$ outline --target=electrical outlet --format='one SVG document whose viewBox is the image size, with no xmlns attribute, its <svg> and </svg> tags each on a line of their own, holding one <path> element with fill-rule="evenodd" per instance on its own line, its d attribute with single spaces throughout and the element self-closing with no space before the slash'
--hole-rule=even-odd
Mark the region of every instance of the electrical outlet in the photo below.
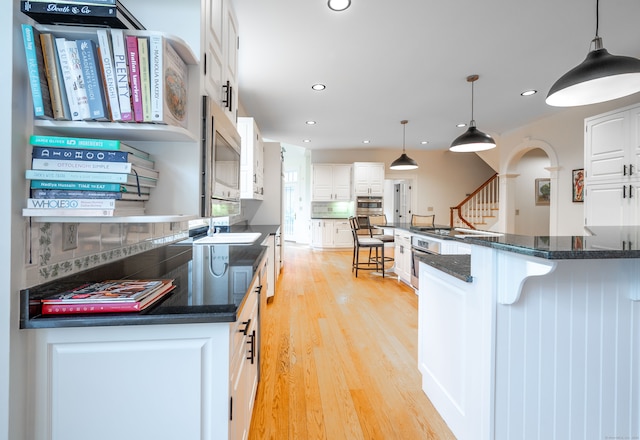
<svg viewBox="0 0 640 440">
<path fill-rule="evenodd" d="M 62 250 L 65 251 L 72 250 L 77 248 L 78 228 L 78 223 L 63 223 L 62 226 L 63 229 L 62 234 Z"/>
</svg>

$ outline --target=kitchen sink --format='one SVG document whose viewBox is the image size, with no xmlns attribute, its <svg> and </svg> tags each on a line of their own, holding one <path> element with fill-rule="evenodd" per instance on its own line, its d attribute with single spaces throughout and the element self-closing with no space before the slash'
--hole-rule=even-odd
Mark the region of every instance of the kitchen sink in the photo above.
<svg viewBox="0 0 640 440">
<path fill-rule="evenodd" d="M 194 244 L 250 244 L 256 241 L 260 237 L 261 233 L 257 232 L 231 233 L 226 233 L 217 233 L 211 236 L 208 236 L 194 241 Z"/>
</svg>

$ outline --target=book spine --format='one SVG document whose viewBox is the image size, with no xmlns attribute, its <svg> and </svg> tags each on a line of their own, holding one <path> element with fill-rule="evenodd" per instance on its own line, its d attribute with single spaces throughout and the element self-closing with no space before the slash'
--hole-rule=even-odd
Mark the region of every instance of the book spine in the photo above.
<svg viewBox="0 0 640 440">
<path fill-rule="evenodd" d="M 60 147 L 73 148 L 88 148 L 93 149 L 116 150 L 120 150 L 121 142 L 118 140 L 83 138 L 54 136 L 40 135 L 30 135 L 30 144 L 34 146 Z"/>
<path fill-rule="evenodd" d="M 33 208 L 23 208 L 22 215 L 30 217 L 43 217 L 47 216 L 64 217 L 113 217 L 114 213 L 114 209 L 57 209 L 45 208 L 41 209 Z"/>
<path fill-rule="evenodd" d="M 163 62 L 164 69 L 163 76 L 164 80 L 163 89 L 163 104 L 164 122 L 170 124 L 178 126 L 187 127 L 188 74 L 186 65 L 180 56 L 173 48 L 169 42 L 164 45 Z"/>
<path fill-rule="evenodd" d="M 79 0 L 63 0 L 63 3 L 68 4 L 92 5 L 96 6 L 105 5 L 116 6 L 116 0 L 91 0 L 87 1 Z M 30 0 L 31 3 L 43 3 L 48 4 L 52 3 L 51 0 Z"/>
<path fill-rule="evenodd" d="M 118 192 L 122 191 L 125 187 L 124 185 L 117 183 L 87 182 L 59 181 L 35 180 L 31 180 L 30 188 L 35 189 L 65 190 L 86 191 L 99 191 Z"/>
<path fill-rule="evenodd" d="M 46 170 L 82 172 L 109 173 L 130 173 L 132 169 L 132 164 L 128 162 L 89 161 L 84 160 L 49 159 L 43 158 L 34 158 L 32 161 L 32 170 Z"/>
<path fill-rule="evenodd" d="M 132 173 L 140 176 L 157 180 L 159 176 L 159 172 L 156 170 L 150 169 L 145 167 L 137 166 L 132 164 Z"/>
<path fill-rule="evenodd" d="M 81 120 L 79 107 L 73 89 L 73 76 L 72 74 L 66 47 L 66 40 L 63 38 L 56 38 L 55 41 L 56 50 L 58 54 L 58 59 L 60 63 L 60 69 L 62 78 L 61 85 L 63 83 L 66 94 L 67 100 L 70 110 L 70 115 L 72 120 Z"/>
<path fill-rule="evenodd" d="M 70 171 L 40 170 L 25 170 L 25 178 L 29 180 L 51 180 L 60 181 L 83 182 L 114 183 L 127 183 L 129 175 L 124 173 L 102 173 L 92 172 Z"/>
<path fill-rule="evenodd" d="M 31 90 L 34 112 L 34 116 L 40 118 L 53 118 L 53 114 L 46 75 L 44 71 L 44 62 L 40 43 L 40 39 L 33 26 L 26 24 L 22 24 L 23 41 L 27 65 L 27 69 Z"/>
<path fill-rule="evenodd" d="M 45 69 L 51 101 L 54 120 L 70 120 L 70 115 L 63 88 L 61 88 L 61 78 L 59 74 L 60 69 L 58 59 L 55 48 L 55 44 L 53 35 L 49 33 L 40 33 L 40 41 L 42 48 L 43 57 Z"/>
<path fill-rule="evenodd" d="M 32 150 L 32 158 L 34 158 L 68 160 L 91 161 L 118 162 L 128 162 L 129 160 L 130 153 L 122 151 L 79 149 L 40 147 L 35 146 Z"/>
<path fill-rule="evenodd" d="M 118 200 L 122 199 L 122 193 L 113 191 L 90 191 L 76 190 L 54 189 L 31 189 L 31 197 L 34 199 L 111 199 Z"/>
<path fill-rule="evenodd" d="M 121 121 L 120 105 L 118 99 L 118 92 L 110 40 L 108 32 L 104 29 L 97 29 L 97 34 L 98 40 L 100 64 L 103 76 L 104 87 L 108 100 L 108 106 L 111 118 L 114 121 Z"/>
<path fill-rule="evenodd" d="M 76 2 L 78 6 L 73 5 L 68 3 L 75 3 L 66 1 L 62 2 L 54 1 L 23 1 L 21 3 L 21 11 L 31 16 L 47 16 L 54 20 L 64 20 L 64 17 L 72 17 L 76 19 L 84 17 L 107 17 L 105 18 L 115 17 L 117 13 L 117 9 L 115 5 L 102 4 L 100 5 L 92 5 L 91 2 Z"/>
<path fill-rule="evenodd" d="M 78 53 L 81 64 L 82 73 L 88 100 L 91 120 L 105 121 L 109 119 L 106 108 L 106 102 L 104 93 L 102 75 L 98 63 L 96 44 L 93 40 L 82 39 L 76 41 Z"/>
<path fill-rule="evenodd" d="M 71 40 L 65 40 L 67 56 L 71 74 L 72 82 L 66 86 L 71 87 L 78 105 L 79 115 L 81 120 L 87 120 L 91 119 L 91 115 L 84 77 L 83 78 L 81 63 L 78 48 L 75 41 Z"/>
<path fill-rule="evenodd" d="M 162 36 L 158 35 L 151 35 L 149 39 L 150 88 L 151 122 L 164 123 L 163 112 L 163 54 L 164 50 L 163 48 L 164 40 Z"/>
<path fill-rule="evenodd" d="M 94 313 L 108 313 L 131 312 L 136 312 L 140 310 L 140 304 L 137 302 L 125 302 L 119 303 L 111 302 L 113 303 L 85 304 L 42 304 L 42 314 L 71 314 Z"/>
<path fill-rule="evenodd" d="M 137 37 L 139 58 L 140 84 L 141 90 L 143 117 L 143 122 L 152 122 L 151 113 L 150 79 L 149 62 L 149 39 L 146 37 Z"/>
<path fill-rule="evenodd" d="M 115 200 L 102 198 L 98 199 L 77 198 L 75 199 L 49 199 L 27 198 L 27 208 L 40 209 L 68 209 L 72 210 L 79 209 L 96 209 L 100 210 L 107 209 L 115 209 Z"/>
<path fill-rule="evenodd" d="M 134 118 L 134 122 L 143 122 L 142 94 L 140 80 L 140 72 L 138 46 L 137 41 L 137 37 L 128 34 L 125 38 L 127 51 L 129 71 L 129 76 L 131 87 L 131 93 Z"/>
<path fill-rule="evenodd" d="M 131 104 L 131 93 L 129 83 L 129 78 L 127 60 L 127 54 L 125 45 L 124 32 L 120 29 L 112 29 L 111 33 L 113 48 L 114 68 L 122 121 L 128 122 L 133 120 L 133 116 Z"/>
</svg>

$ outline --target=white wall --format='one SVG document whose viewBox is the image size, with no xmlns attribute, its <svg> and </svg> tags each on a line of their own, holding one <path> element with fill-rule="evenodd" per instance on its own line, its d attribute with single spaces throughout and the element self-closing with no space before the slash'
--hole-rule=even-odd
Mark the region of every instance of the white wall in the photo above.
<svg viewBox="0 0 640 440">
<path fill-rule="evenodd" d="M 583 233 L 584 214 L 583 203 L 572 203 L 572 169 L 584 168 L 584 118 L 596 115 L 640 102 L 640 93 L 629 97 L 600 104 L 573 108 L 559 109 L 556 114 L 503 134 L 498 139 L 498 151 L 501 176 L 518 172 L 514 167 L 517 162 L 516 157 L 524 151 L 541 144 L 548 145 L 552 150 L 557 160 L 557 199 L 551 209 L 551 234 L 556 235 L 570 235 Z M 496 152 L 487 152 L 488 161 L 492 161 Z"/>
<path fill-rule="evenodd" d="M 533 149 L 526 153 L 520 160 L 517 165 L 516 170 L 518 177 L 513 180 L 517 196 L 515 202 L 515 233 L 526 235 L 549 235 L 549 225 L 550 205 L 536 205 L 534 196 L 535 192 L 535 179 L 542 178 L 549 178 L 549 171 L 545 168 L 548 168 L 550 163 L 549 158 L 541 149 Z"/>
</svg>

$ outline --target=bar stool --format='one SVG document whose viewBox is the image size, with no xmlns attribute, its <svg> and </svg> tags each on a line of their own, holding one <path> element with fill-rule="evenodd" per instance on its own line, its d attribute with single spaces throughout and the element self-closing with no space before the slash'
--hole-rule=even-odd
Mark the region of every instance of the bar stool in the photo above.
<svg viewBox="0 0 640 440">
<path fill-rule="evenodd" d="M 354 217 L 349 217 L 349 221 L 354 241 L 352 261 L 352 273 L 355 269 L 356 278 L 358 275 L 358 270 L 373 270 L 380 271 L 384 278 L 384 243 L 380 240 L 369 235 L 362 235 L 357 233 L 360 228 L 357 219 Z M 377 254 L 379 249 L 381 253 L 381 258 L 370 258 L 365 262 L 360 262 L 359 257 L 361 248 L 372 250 L 375 249 Z"/>
<path fill-rule="evenodd" d="M 393 235 L 384 234 L 384 230 L 381 228 L 376 228 L 376 226 L 382 227 L 387 225 L 387 220 L 385 214 L 376 214 L 374 215 L 370 215 L 368 216 L 370 235 L 372 238 L 376 238 L 380 240 L 385 244 L 390 243 L 394 243 L 395 239 Z M 383 261 L 394 261 L 394 257 L 385 257 Z"/>
<path fill-rule="evenodd" d="M 434 226 L 434 221 L 435 215 L 418 215 L 412 214 L 411 221 L 411 226 Z"/>
</svg>

